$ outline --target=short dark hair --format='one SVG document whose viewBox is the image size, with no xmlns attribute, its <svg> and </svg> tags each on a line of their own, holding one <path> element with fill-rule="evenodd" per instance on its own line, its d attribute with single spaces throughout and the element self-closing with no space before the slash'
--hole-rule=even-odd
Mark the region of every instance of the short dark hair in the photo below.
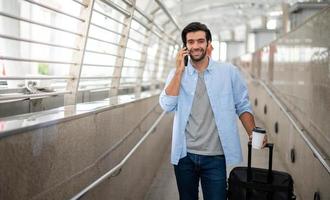
<svg viewBox="0 0 330 200">
<path fill-rule="evenodd" d="M 204 31 L 205 33 L 207 42 L 212 40 L 211 32 L 210 31 L 206 25 L 199 22 L 193 22 L 189 24 L 182 30 L 182 32 L 181 36 L 183 44 L 186 44 L 187 40 L 186 35 L 187 37 L 187 33 L 192 32 L 200 31 Z"/>
</svg>

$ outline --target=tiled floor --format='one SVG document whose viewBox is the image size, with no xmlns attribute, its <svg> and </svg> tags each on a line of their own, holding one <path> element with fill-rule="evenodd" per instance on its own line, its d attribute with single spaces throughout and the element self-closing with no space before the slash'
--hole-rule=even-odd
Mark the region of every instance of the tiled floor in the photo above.
<svg viewBox="0 0 330 200">
<path fill-rule="evenodd" d="M 179 200 L 173 168 L 173 167 L 170 163 L 170 147 L 169 147 L 163 158 L 163 162 L 151 186 L 149 191 L 146 196 L 145 200 Z M 267 168 L 268 166 L 268 150 L 252 150 L 252 166 Z M 247 160 L 247 137 L 243 127 L 239 122 L 240 135 L 244 160 L 240 165 L 242 166 L 246 166 Z M 276 144 L 274 150 L 275 148 L 273 159 L 273 169 L 283 171 L 285 171 L 283 165 L 279 159 L 277 159 Z M 230 166 L 227 169 L 228 176 L 231 170 L 234 166 Z M 257 125 L 262 128 L 263 126 L 259 120 L 257 120 Z M 203 199 L 201 191 L 199 191 L 200 199 Z"/>
</svg>

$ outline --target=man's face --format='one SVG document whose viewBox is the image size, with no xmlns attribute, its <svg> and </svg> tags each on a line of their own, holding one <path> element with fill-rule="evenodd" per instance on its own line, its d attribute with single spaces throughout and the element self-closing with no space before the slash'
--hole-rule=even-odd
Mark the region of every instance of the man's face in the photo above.
<svg viewBox="0 0 330 200">
<path fill-rule="evenodd" d="M 204 31 L 197 31 L 195 32 L 191 32 L 187 33 L 186 37 L 187 39 L 187 48 L 188 48 L 190 52 L 190 56 L 193 62 L 198 62 L 204 59 L 206 55 L 207 44 L 206 35 Z"/>
</svg>

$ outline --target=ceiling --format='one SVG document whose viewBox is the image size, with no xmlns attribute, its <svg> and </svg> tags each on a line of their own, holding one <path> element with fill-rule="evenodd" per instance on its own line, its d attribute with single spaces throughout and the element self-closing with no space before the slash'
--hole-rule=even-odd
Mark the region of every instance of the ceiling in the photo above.
<svg viewBox="0 0 330 200">
<path fill-rule="evenodd" d="M 233 30 L 238 27 L 247 24 L 261 16 L 266 16 L 270 17 L 269 13 L 275 11 L 281 11 L 283 3 L 292 4 L 300 0 L 164 0 L 162 1 L 158 0 L 165 7 L 176 22 L 180 29 L 192 21 L 199 21 L 208 25 L 212 32 L 220 32 L 229 30 Z M 145 11 L 149 11 L 155 13 L 155 17 L 158 17 L 157 21 L 164 19 L 164 24 L 168 23 L 168 17 L 166 17 L 166 13 L 157 8 L 156 0 L 137 0 L 136 5 Z"/>
</svg>

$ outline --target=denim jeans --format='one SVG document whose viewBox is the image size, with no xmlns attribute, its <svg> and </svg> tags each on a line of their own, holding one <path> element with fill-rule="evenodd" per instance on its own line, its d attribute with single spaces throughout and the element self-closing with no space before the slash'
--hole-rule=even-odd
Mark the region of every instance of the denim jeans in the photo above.
<svg viewBox="0 0 330 200">
<path fill-rule="evenodd" d="M 177 184 L 180 197 L 180 200 L 198 200 L 198 192 L 199 180 L 201 180 L 202 191 L 204 200 L 226 200 L 226 188 L 227 184 L 226 179 L 226 167 L 225 158 L 223 155 L 215 156 L 210 156 L 200 155 L 188 153 L 186 157 L 180 159 L 178 165 L 174 165 L 174 169 L 176 177 Z"/>
</svg>

